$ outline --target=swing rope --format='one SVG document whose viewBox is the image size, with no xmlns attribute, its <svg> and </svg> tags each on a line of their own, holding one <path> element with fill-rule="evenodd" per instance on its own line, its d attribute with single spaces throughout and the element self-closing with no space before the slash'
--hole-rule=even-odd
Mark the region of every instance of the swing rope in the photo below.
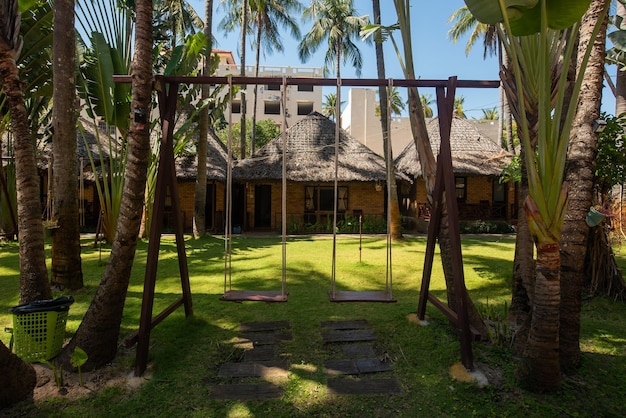
<svg viewBox="0 0 626 418">
<path fill-rule="evenodd" d="M 226 215 L 224 237 L 224 295 L 227 291 L 232 290 L 232 245 L 231 241 L 232 221 L 232 203 L 231 199 L 232 191 L 232 167 L 233 163 L 232 146 L 232 118 L 233 92 L 232 75 L 228 75 L 229 97 L 228 133 L 227 140 L 227 174 L 226 185 L 225 208 Z"/>
<path fill-rule="evenodd" d="M 334 176 L 334 199 L 333 222 L 333 238 L 331 278 L 331 289 L 329 292 L 329 299 L 333 302 L 381 302 L 385 303 L 396 302 L 392 295 L 392 278 L 391 211 L 391 191 L 389 185 L 389 180 L 393 174 L 392 166 L 387 163 L 387 222 L 385 292 L 365 291 L 336 291 L 337 228 L 338 200 L 338 168 L 340 129 L 340 103 L 341 79 L 337 78 L 337 86 L 335 110 L 336 114 Z M 388 108 L 387 115 L 388 127 L 391 123 L 391 92 L 393 85 L 392 79 L 389 79 L 388 88 L 389 90 L 387 100 Z M 388 129 L 386 149 L 388 157 L 391 157 L 391 150 L 390 129 Z"/>
<path fill-rule="evenodd" d="M 283 76 L 282 85 L 282 101 L 283 113 L 282 117 L 283 121 L 281 130 L 282 136 L 282 179 L 281 202 L 282 223 L 281 227 L 282 231 L 282 270 L 281 293 L 282 298 L 286 298 L 286 249 L 287 243 L 286 239 L 287 219 L 287 206 L 286 202 L 287 186 L 286 156 L 287 138 L 286 130 L 287 126 L 286 112 L 287 100 L 287 81 L 286 76 Z"/>
<path fill-rule="evenodd" d="M 280 291 L 256 291 L 232 290 L 232 211 L 233 207 L 232 188 L 232 173 L 233 165 L 232 144 L 233 140 L 232 131 L 232 117 L 233 91 L 232 76 L 228 76 L 229 95 L 228 138 L 227 142 L 228 156 L 228 162 L 225 205 L 226 209 L 226 226 L 224 234 L 225 245 L 224 258 L 224 294 L 220 299 L 224 301 L 238 302 L 249 301 L 262 301 L 267 303 L 287 301 L 286 280 L 286 187 L 286 91 L 287 82 L 285 76 L 282 81 L 283 91 L 282 104 L 283 108 L 282 147 L 282 195 L 282 278 Z"/>
<path fill-rule="evenodd" d="M 387 170 L 387 235 L 386 258 L 386 277 L 385 292 L 391 300 L 392 298 L 392 254 L 391 207 L 392 197 L 390 183 L 394 174 L 393 167 L 389 162 L 393 160 L 392 154 L 391 137 L 391 98 L 393 87 L 393 79 L 389 78 L 388 84 L 387 101 L 387 137 L 386 148 L 387 162 L 386 166 Z"/>
<path fill-rule="evenodd" d="M 332 251 L 331 280 L 331 299 L 336 299 L 336 270 L 337 226 L 338 198 L 338 168 L 339 146 L 340 130 L 341 118 L 340 114 L 341 94 L 341 79 L 339 75 L 337 78 L 336 91 L 335 116 L 335 133 L 334 156 L 334 193 L 333 216 L 333 228 Z"/>
</svg>

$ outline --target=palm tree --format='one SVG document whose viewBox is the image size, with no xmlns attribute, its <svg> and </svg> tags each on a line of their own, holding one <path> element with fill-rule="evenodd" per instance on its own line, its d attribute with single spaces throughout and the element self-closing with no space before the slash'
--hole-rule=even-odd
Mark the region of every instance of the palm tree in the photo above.
<svg viewBox="0 0 626 418">
<path fill-rule="evenodd" d="M 424 117 L 427 118 L 432 118 L 434 113 L 431 107 L 431 104 L 433 104 L 433 99 L 431 94 L 425 94 L 427 95 L 422 94 L 421 96 L 420 94 L 420 101 L 422 105 L 424 113 Z"/>
<path fill-rule="evenodd" d="M 387 173 L 389 211 L 389 231 L 391 238 L 397 240 L 402 238 L 401 218 L 397 190 L 393 153 L 389 137 L 389 113 L 394 113 L 399 114 L 404 108 L 404 103 L 401 98 L 398 91 L 394 86 L 389 92 L 386 86 L 379 86 L 379 90 L 380 104 L 377 108 L 378 114 L 384 116 L 380 118 L 383 135 L 383 143 L 384 155 L 386 163 Z M 379 36 L 375 45 L 378 79 L 386 79 L 382 41 Z M 381 24 L 381 19 L 380 0 L 372 0 L 373 8 L 374 24 Z"/>
<path fill-rule="evenodd" d="M 194 198 L 194 206 L 193 229 L 194 236 L 197 238 L 206 234 L 206 221 L 205 216 L 206 210 L 207 154 L 209 127 L 209 109 L 205 106 L 200 112 L 198 125 L 199 125 L 198 141 L 196 148 L 197 168 Z M 204 77 L 210 75 L 210 57 L 212 50 L 212 28 L 213 6 L 213 0 L 205 0 L 205 11 L 204 34 L 207 39 L 208 43 L 202 63 L 203 73 Z M 203 84 L 201 90 L 201 100 L 205 101 L 210 97 L 209 85 Z"/>
<path fill-rule="evenodd" d="M 565 171 L 565 181 L 575 193 L 570 195 L 560 241 L 561 246 L 568 249 L 561 253 L 561 284 L 559 340 L 560 363 L 563 370 L 568 370 L 580 366 L 580 319 L 582 287 L 586 277 L 585 261 L 587 257 L 589 228 L 584 219 L 592 206 L 594 191 L 594 176 L 597 152 L 598 134 L 593 131 L 593 121 L 599 118 L 602 96 L 606 39 L 607 17 L 603 14 L 604 0 L 594 0 L 582 20 L 578 43 L 578 72 L 585 72 L 580 93 L 579 104 L 573 124 Z M 594 44 L 586 69 L 582 59 L 589 43 Z M 594 37 L 594 27 L 597 20 L 603 21 L 599 34 Z M 608 252 L 611 246 L 604 245 Z"/>
<path fill-rule="evenodd" d="M 452 14 L 448 19 L 448 23 L 454 22 L 452 27 L 448 33 L 449 39 L 454 43 L 464 36 L 469 33 L 469 37 L 466 45 L 465 52 L 468 56 L 476 42 L 482 37 L 484 45 L 484 59 L 489 54 L 498 54 L 498 60 L 501 68 L 506 58 L 502 52 L 495 25 L 489 25 L 479 22 L 470 12 L 467 6 L 463 6 Z M 500 101 L 501 113 L 507 117 L 506 125 L 507 133 L 507 138 L 509 138 L 509 151 L 513 153 L 515 149 L 512 143 L 512 122 L 508 103 L 502 87 L 500 87 Z M 499 134 L 498 143 L 502 143 L 502 137 L 504 129 L 504 118 L 499 118 Z"/>
<path fill-rule="evenodd" d="M 534 10 L 520 12 L 514 21 L 510 21 L 507 12 L 500 9 L 500 5 L 482 8 L 486 3 L 475 0 L 466 0 L 470 9 L 481 21 L 494 24 L 501 20 L 505 29 L 498 28 L 513 68 L 502 75 L 511 103 L 515 103 L 516 119 L 520 125 L 529 183 L 529 194 L 524 203 L 526 215 L 536 246 L 536 273 L 534 282 L 528 289 L 531 306 L 529 328 L 525 341 L 523 355 L 525 361 L 520 377 L 536 391 L 550 391 L 558 389 L 561 383 L 559 328 L 561 320 L 561 239 L 568 201 L 568 188 L 564 181 L 569 139 L 588 60 L 594 45 L 590 40 L 598 38 L 610 2 L 603 0 L 596 1 L 585 25 L 574 83 L 570 86 L 566 82 L 570 72 L 568 67 L 577 45 L 578 21 L 589 8 L 589 0 L 573 0 L 551 8 L 550 14 L 545 13 L 545 0 L 540 1 Z M 536 130 L 536 142 L 531 142 L 531 130 L 535 129 L 533 110 L 537 109 Z M 568 30 L 555 30 L 554 28 L 572 28 Z"/>
<path fill-rule="evenodd" d="M 312 27 L 300 42 L 298 46 L 298 55 L 304 63 L 317 51 L 324 41 L 328 41 L 328 48 L 325 55 L 323 71 L 325 77 L 329 72 L 330 67 L 334 65 L 336 77 L 341 79 L 341 64 L 350 61 L 359 77 L 363 62 L 360 50 L 353 40 L 359 38 L 359 34 L 362 28 L 367 22 L 367 16 L 357 16 L 352 0 L 313 0 L 310 6 L 303 12 L 303 19 L 314 19 Z"/>
<path fill-rule="evenodd" d="M 324 101 L 322 105 L 322 114 L 332 120 L 337 120 L 336 114 L 337 108 L 337 97 L 336 93 L 329 93 L 324 96 Z M 342 100 L 341 105 L 342 105 L 346 102 Z"/>
<path fill-rule="evenodd" d="M 190 34 L 195 33 L 197 29 L 201 29 L 204 25 L 201 18 L 187 0 L 155 0 L 154 4 L 155 14 L 160 17 L 157 21 L 162 26 L 164 26 L 168 29 L 159 32 L 165 33 L 170 32 L 171 48 L 173 48 L 178 44 L 184 43 L 185 37 Z"/>
<path fill-rule="evenodd" d="M 55 75 L 53 79 L 53 125 L 54 129 L 53 152 L 53 186 L 54 194 L 52 219 L 58 223 L 58 227 L 52 235 L 52 256 L 51 283 L 61 288 L 78 289 L 83 288 L 83 280 L 81 264 L 81 253 L 77 190 L 78 186 L 76 127 L 76 53 L 74 7 L 74 0 L 54 0 L 54 11 L 53 71 Z"/>
<path fill-rule="evenodd" d="M 379 94 L 380 100 L 380 105 L 376 107 L 375 115 L 381 117 L 381 109 L 382 105 L 388 101 L 390 102 L 390 110 L 392 115 L 401 115 L 406 108 L 406 104 L 401 96 L 397 87 L 392 87 L 391 93 L 387 99 Z M 378 0 L 372 0 L 375 1 L 380 1 Z"/>
<path fill-rule="evenodd" d="M 62 365 L 70 369 L 70 357 L 76 346 L 80 346 L 88 355 L 88 362 L 83 366 L 84 370 L 100 367 L 111 361 L 117 352 L 121 320 L 136 249 L 143 205 L 150 148 L 150 123 L 139 116 L 131 120 L 130 137 L 123 196 L 121 201 L 120 216 L 108 263 L 101 282 L 89 307 L 76 333 L 57 358 Z M 153 78 L 152 71 L 153 47 L 152 0 L 136 0 L 136 25 L 132 71 L 132 115 L 148 115 L 151 104 Z"/>
<path fill-rule="evenodd" d="M 465 52 L 468 56 L 476 42 L 482 37 L 484 44 L 484 57 L 486 58 L 488 53 L 493 54 L 497 52 L 498 43 L 497 32 L 494 25 L 489 25 L 479 22 L 470 12 L 467 6 L 463 6 L 452 14 L 447 21 L 448 23 L 455 22 L 447 34 L 449 38 L 454 44 L 469 32 L 469 37 L 466 45 Z"/>
<path fill-rule="evenodd" d="M 483 115 L 482 119 L 485 120 L 497 120 L 499 115 L 496 107 L 494 107 L 490 109 L 482 109 Z"/>
<path fill-rule="evenodd" d="M 51 298 L 51 290 L 49 285 L 44 248 L 44 233 L 41 218 L 42 211 L 39 196 L 39 179 L 33 143 L 31 137 L 22 86 L 15 59 L 19 54 L 23 43 L 20 34 L 20 19 L 17 0 L 7 0 L 0 9 L 0 79 L 8 105 L 11 119 L 11 128 L 14 138 L 14 154 L 15 158 L 20 262 L 20 302 L 23 303 L 35 300 Z"/>
<path fill-rule="evenodd" d="M 454 112 L 455 116 L 465 119 L 467 117 L 466 116 L 463 109 L 463 105 L 465 98 L 462 96 L 456 96 L 454 100 Z"/>
<path fill-rule="evenodd" d="M 260 54 L 262 47 L 266 53 L 270 54 L 274 51 L 280 52 L 284 51 L 279 29 L 282 28 L 287 28 L 295 39 L 300 37 L 300 32 L 298 24 L 294 18 L 293 13 L 300 13 L 303 7 L 301 3 L 297 0 L 250 0 L 251 18 L 251 22 L 256 30 L 256 39 L 255 78 L 259 75 Z M 251 153 L 255 153 L 256 139 L 257 95 L 259 85 L 255 84 L 253 95 L 254 99 L 251 134 Z"/>
<path fill-rule="evenodd" d="M 434 192 L 436 169 L 436 162 L 426 128 L 424 110 L 417 87 L 409 87 L 408 92 L 409 115 L 414 141 L 426 188 L 428 200 L 432 203 Z M 411 31 L 410 2 L 406 0 L 393 0 L 398 18 L 398 24 L 388 27 L 371 27 L 372 33 L 380 31 L 391 40 L 394 46 L 406 79 L 415 79 Z M 444 209 L 442 213 L 441 227 L 439 234 L 439 243 L 445 279 L 449 306 L 457 307 L 457 298 L 454 287 L 454 276 L 452 272 L 452 249 L 445 205 L 442 205 Z M 467 298 L 467 306 L 470 323 L 484 336 L 489 334 L 471 299 Z M 403 51 L 401 52 L 393 37 L 393 32 L 396 28 L 401 31 Z"/>
</svg>

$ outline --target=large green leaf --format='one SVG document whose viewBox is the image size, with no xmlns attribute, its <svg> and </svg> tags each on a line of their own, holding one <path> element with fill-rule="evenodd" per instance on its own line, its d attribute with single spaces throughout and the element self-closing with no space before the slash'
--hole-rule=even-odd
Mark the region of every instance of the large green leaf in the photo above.
<svg viewBox="0 0 626 418">
<path fill-rule="evenodd" d="M 466 5 L 474 17 L 479 21 L 483 23 L 493 25 L 503 21 L 504 17 L 498 0 L 465 0 Z M 504 0 L 503 4 L 506 9 L 506 13 L 511 20 L 520 18 L 523 15 L 524 11 L 536 6 L 539 0 Z"/>
<path fill-rule="evenodd" d="M 111 55 L 111 49 L 102 34 L 95 32 L 91 34 L 91 41 L 93 50 L 86 60 L 84 68 L 84 73 L 87 84 L 87 91 L 95 112 L 99 116 L 103 118 L 109 124 L 113 124 L 114 109 L 113 94 L 115 86 L 113 81 L 114 69 L 113 59 Z"/>
<path fill-rule="evenodd" d="M 609 39 L 613 44 L 615 48 L 622 51 L 626 51 L 626 31 L 623 31 L 619 30 L 621 31 L 616 31 L 611 33 L 607 35 Z"/>
<path fill-rule="evenodd" d="M 589 7 L 591 0 L 464 0 L 467 6 L 472 14 L 480 21 L 487 24 L 496 24 L 504 20 L 501 3 L 510 22 L 512 34 L 516 36 L 529 35 L 541 31 L 541 10 L 544 4 L 546 9 L 547 26 L 552 29 L 560 30 L 570 27 L 579 20 Z"/>
</svg>

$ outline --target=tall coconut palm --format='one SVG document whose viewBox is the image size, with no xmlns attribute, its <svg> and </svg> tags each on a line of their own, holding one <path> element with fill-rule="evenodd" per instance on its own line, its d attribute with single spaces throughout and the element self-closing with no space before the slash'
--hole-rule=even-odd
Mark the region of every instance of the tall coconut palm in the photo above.
<svg viewBox="0 0 626 418">
<path fill-rule="evenodd" d="M 324 60 L 323 72 L 325 76 L 329 74 L 330 68 L 334 67 L 337 78 L 341 78 L 341 64 L 350 61 L 359 77 L 363 63 L 361 53 L 354 41 L 359 38 L 360 31 L 367 22 L 367 16 L 358 16 L 352 0 L 314 0 L 308 8 L 303 12 L 303 19 L 308 20 L 313 19 L 313 25 L 298 45 L 298 54 L 302 62 L 307 62 L 326 40 L 328 44 Z"/>
<path fill-rule="evenodd" d="M 468 117 L 466 115 L 464 112 L 463 106 L 465 98 L 462 96 L 456 96 L 454 100 L 454 112 L 455 116 L 459 117 L 464 119 Z"/>
<path fill-rule="evenodd" d="M 389 109 L 392 115 L 401 115 L 406 108 L 406 104 L 403 99 L 397 87 L 393 87 L 390 94 L 387 99 Z M 376 116 L 380 117 L 382 113 L 381 109 L 384 98 L 379 95 L 381 105 L 377 106 L 375 112 Z"/>
<path fill-rule="evenodd" d="M 155 14 L 159 16 L 157 20 L 158 24 L 165 27 L 165 30 L 157 32 L 169 33 L 170 35 L 171 48 L 184 43 L 186 36 L 190 34 L 195 33 L 197 29 L 201 29 L 204 25 L 201 18 L 187 0 L 155 0 L 154 3 Z"/>
<path fill-rule="evenodd" d="M 324 96 L 324 101 L 322 105 L 322 114 L 332 120 L 337 120 L 336 114 L 337 106 L 337 97 L 336 93 L 329 93 Z M 346 102 L 342 101 L 340 107 Z"/>
<path fill-rule="evenodd" d="M 379 86 L 380 110 L 380 118 L 383 137 L 383 145 L 384 153 L 387 169 L 387 176 L 389 211 L 389 231 L 391 238 L 397 240 L 402 238 L 402 233 L 400 213 L 395 174 L 394 158 L 389 136 L 390 126 L 390 113 L 399 112 L 404 108 L 404 104 L 398 92 L 397 88 L 392 88 L 390 92 L 386 86 Z M 385 79 L 386 77 L 382 40 L 379 36 L 378 42 L 375 42 L 375 46 L 377 66 L 377 74 L 379 79 Z M 380 0 L 372 0 L 373 10 L 374 24 L 381 24 Z"/>
<path fill-rule="evenodd" d="M 74 10 L 74 0 L 54 0 L 54 11 L 53 71 L 55 75 L 53 79 L 53 130 L 53 206 L 52 219 L 58 223 L 58 227 L 52 235 L 52 258 L 51 283 L 59 288 L 78 289 L 83 287 L 81 260 L 80 232 L 78 210 L 78 197 L 76 192 L 78 187 L 77 153 L 76 130 L 76 44 Z"/>
<path fill-rule="evenodd" d="M 151 106 L 153 76 L 152 71 L 153 49 L 152 0 L 136 0 L 136 25 L 132 71 L 132 116 L 129 133 L 130 137 L 123 193 L 118 224 L 108 263 L 99 286 L 89 307 L 75 335 L 64 348 L 58 359 L 67 368 L 71 368 L 69 361 L 72 353 L 78 345 L 88 354 L 88 362 L 83 366 L 85 370 L 101 367 L 113 359 L 117 351 L 121 320 L 136 249 L 143 205 L 150 148 L 149 117 Z"/>
<path fill-rule="evenodd" d="M 613 23 L 616 29 L 607 35 L 613 46 L 611 49 L 607 50 L 606 59 L 607 63 L 615 64 L 617 67 L 617 72 L 615 85 L 613 91 L 616 101 L 615 115 L 619 116 L 626 112 L 626 74 L 623 70 L 626 65 L 626 31 L 624 28 L 624 23 L 626 20 L 626 0 L 617 0 L 614 19 Z"/>
<path fill-rule="evenodd" d="M 454 12 L 448 19 L 448 23 L 454 23 L 447 35 L 451 41 L 455 43 L 464 36 L 469 34 L 465 49 L 466 55 L 469 55 L 474 45 L 482 38 L 484 46 L 484 59 L 489 54 L 493 55 L 497 54 L 500 67 L 505 63 L 506 57 L 500 45 L 495 25 L 487 25 L 478 21 L 469 11 L 468 6 L 463 6 Z M 500 87 L 500 113 L 502 116 L 499 120 L 498 143 L 503 143 L 504 122 L 506 117 L 506 126 L 509 142 L 508 151 L 514 153 L 515 149 L 512 143 L 512 122 L 508 103 L 502 87 Z"/>
<path fill-rule="evenodd" d="M 251 28 L 249 24 L 249 15 L 250 9 L 249 4 L 249 0 L 221 0 L 221 7 L 226 10 L 226 14 L 219 25 L 220 29 L 227 33 L 233 31 L 238 27 L 240 30 L 240 43 L 239 47 L 240 61 L 240 76 L 246 76 L 246 54 L 247 44 L 246 40 Z M 245 158 L 246 142 L 246 126 L 247 104 L 246 92 L 247 86 L 243 85 L 239 91 L 241 100 L 240 119 L 242 128 L 240 132 L 240 147 L 241 153 L 240 158 Z"/>
<path fill-rule="evenodd" d="M 284 51 L 283 45 L 280 32 L 280 28 L 286 28 L 294 38 L 300 38 L 300 33 L 298 22 L 294 19 L 294 14 L 298 14 L 302 11 L 303 5 L 297 0 L 250 0 L 251 21 L 252 25 L 256 31 L 256 37 L 255 46 L 256 50 L 255 63 L 255 77 L 258 77 L 261 51 L 263 49 L 265 53 L 270 54 L 275 51 L 280 52 Z M 256 126 L 258 94 L 258 85 L 255 83 L 253 91 L 253 109 L 251 135 L 251 146 L 250 150 L 251 154 L 255 152 L 256 142 Z"/>
<path fill-rule="evenodd" d="M 589 231 L 585 218 L 593 203 L 595 163 L 598 143 L 598 134 L 593 131 L 593 122 L 600 117 L 604 70 L 604 60 L 606 44 L 606 32 L 608 17 L 604 8 L 604 0 L 593 0 L 589 9 L 583 17 L 580 29 L 577 65 L 577 72 L 584 72 L 583 84 L 581 88 L 579 104 L 574 118 L 567 158 L 565 179 L 571 190 L 577 190 L 569 196 L 569 201 L 561 236 L 561 295 L 559 340 L 560 362 L 563 369 L 571 369 L 580 366 L 580 318 L 582 289 L 585 278 L 585 264 Z M 585 49 L 593 41 L 593 49 L 586 67 L 582 67 Z M 598 20 L 603 22 L 598 35 L 593 39 L 594 27 Z"/>
<path fill-rule="evenodd" d="M 436 169 L 436 162 L 426 128 L 424 110 L 417 87 L 409 87 L 408 92 L 409 115 L 413 137 L 427 193 L 428 200 L 432 203 L 434 192 Z M 391 39 L 404 72 L 406 79 L 415 79 L 415 69 L 414 65 L 411 33 L 410 2 L 406 0 L 393 0 L 398 18 L 398 24 L 389 27 L 370 25 L 365 31 L 366 37 L 379 31 L 384 34 L 383 39 Z M 452 271 L 452 250 L 446 212 L 444 203 L 439 237 L 439 244 L 447 291 L 448 305 L 454 309 L 457 305 L 457 297 L 455 293 L 454 278 Z M 470 323 L 484 338 L 488 338 L 488 332 L 486 327 L 471 300 L 467 298 L 467 306 Z M 392 32 L 399 29 L 402 37 L 403 51 L 399 49 Z"/>
<path fill-rule="evenodd" d="M 7 101 L 11 119 L 11 128 L 14 138 L 14 154 L 15 158 L 20 261 L 20 302 L 28 302 L 39 299 L 47 299 L 51 297 L 44 247 L 44 233 L 41 218 L 42 211 L 39 196 L 39 179 L 35 156 L 35 148 L 30 134 L 28 117 L 24 102 L 24 96 L 16 62 L 23 44 L 20 34 L 20 18 L 17 0 L 7 0 L 0 9 L 0 81 Z"/>
<path fill-rule="evenodd" d="M 498 116 L 498 111 L 496 107 L 492 107 L 494 108 L 486 109 L 482 109 L 483 116 L 482 117 L 483 120 L 497 120 L 499 115 Z"/>
<path fill-rule="evenodd" d="M 193 232 L 195 237 L 199 237 L 206 234 L 206 221 L 205 217 L 206 209 L 207 154 L 209 127 L 209 110 L 207 105 L 200 111 L 199 120 L 199 127 L 198 140 L 196 148 L 197 168 L 194 198 Z M 210 75 L 210 57 L 212 50 L 212 40 L 213 0 L 205 0 L 205 12 L 204 33 L 208 41 L 208 43 L 202 63 L 202 72 L 204 76 Z M 201 100 L 205 101 L 210 97 L 209 85 L 203 83 L 201 91 Z"/>
<path fill-rule="evenodd" d="M 420 101 L 422 105 L 424 113 L 424 117 L 427 118 L 432 118 L 434 113 L 433 112 L 431 105 L 433 104 L 433 99 L 431 94 L 424 94 L 420 95 Z"/>
<path fill-rule="evenodd" d="M 552 3 L 548 13 L 545 0 L 540 0 L 535 7 L 528 10 L 519 10 L 511 19 L 498 2 L 488 4 L 479 0 L 465 0 L 468 6 L 477 19 L 490 24 L 503 23 L 504 29 L 498 29 L 511 61 L 514 84 L 505 84 L 510 97 L 517 97 L 515 111 L 521 131 L 529 182 L 529 195 L 525 200 L 525 211 L 536 245 L 536 276 L 530 297 L 532 304 L 530 327 L 523 354 L 525 363 L 520 375 L 532 389 L 540 391 L 556 390 L 560 387 L 561 377 L 559 350 L 559 337 L 561 286 L 560 240 L 568 202 L 568 188 L 563 182 L 570 133 L 587 63 L 594 43 L 588 42 L 580 59 L 575 81 L 569 90 L 568 80 L 569 72 L 563 63 L 570 64 L 577 42 L 578 22 L 589 6 L 590 0 L 573 0 L 566 3 Z M 531 143 L 530 126 L 526 109 L 529 103 L 538 109 L 537 143 Z M 602 0 L 600 11 L 595 13 L 595 22 L 587 39 L 596 39 L 610 2 Z M 533 91 L 538 95 L 534 104 Z"/>
</svg>

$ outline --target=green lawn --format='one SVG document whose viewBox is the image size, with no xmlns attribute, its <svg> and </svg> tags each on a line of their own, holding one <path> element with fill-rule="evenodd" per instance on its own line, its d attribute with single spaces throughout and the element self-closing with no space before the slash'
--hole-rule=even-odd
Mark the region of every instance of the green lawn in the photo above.
<svg viewBox="0 0 626 418">
<path fill-rule="evenodd" d="M 182 307 L 152 331 L 149 370 L 150 380 L 138 389 L 107 388 L 75 402 L 61 398 L 12 409 L 11 414 L 35 416 L 213 416 L 217 417 L 370 416 L 416 417 L 421 416 L 626 416 L 623 394 L 626 390 L 626 305 L 599 298 L 583 302 L 582 333 L 583 366 L 576 374 L 566 377 L 561 392 L 540 396 L 520 389 L 514 375 L 516 361 L 506 348 L 480 343 L 474 344 L 474 357 L 478 368 L 490 378 L 491 385 L 484 388 L 450 379 L 449 368 L 460 360 L 458 338 L 451 332 L 446 319 L 430 304 L 426 310 L 430 325 L 424 328 L 406 320 L 406 315 L 416 311 L 424 259 L 425 237 L 409 238 L 393 247 L 393 281 L 396 304 L 336 304 L 328 302 L 331 265 L 332 241 L 329 237 L 301 237 L 290 239 L 287 248 L 288 303 L 268 305 L 261 303 L 234 304 L 218 301 L 224 287 L 223 240 L 211 236 L 199 240 L 187 239 L 186 244 L 193 300 L 194 318 L 185 318 Z M 239 355 L 232 343 L 240 322 L 286 320 L 291 321 L 293 338 L 284 345 L 291 366 L 289 379 L 280 383 L 285 391 L 281 399 L 243 402 L 211 400 L 208 387 L 221 381 L 217 374 L 220 365 Z M 399 379 L 404 391 L 403 395 L 337 396 L 327 394 L 323 363 L 332 349 L 322 344 L 320 322 L 343 319 L 368 319 L 378 338 L 374 348 L 392 361 L 394 376 Z M 509 302 L 514 237 L 464 237 L 463 242 L 464 272 L 471 297 L 482 312 L 502 318 Z M 232 282 L 235 289 L 278 289 L 281 283 L 281 249 L 279 237 L 237 237 L 234 241 Z M 385 277 L 385 238 L 365 238 L 359 262 L 359 238 L 337 237 L 337 284 L 339 289 L 360 290 L 383 290 Z M 109 247 L 97 248 L 87 239 L 83 244 L 83 267 L 86 289 L 72 294 L 77 302 L 71 307 L 67 328 L 68 338 L 77 328 L 103 273 Z M 0 245 L 0 330 L 12 325 L 7 309 L 18 303 L 18 245 L 4 243 Z M 164 239 L 161 247 L 154 313 L 158 312 L 181 295 L 175 241 Z M 125 309 L 121 335 L 122 339 L 138 327 L 147 244 L 140 243 Z M 437 256 L 430 290 L 445 301 L 445 288 Z M 131 373 L 135 349 L 126 350 L 121 343 L 117 367 Z M 9 335 L 0 331 L 0 340 L 7 344 Z M 626 260 L 618 254 L 622 268 L 626 267 Z"/>
</svg>

